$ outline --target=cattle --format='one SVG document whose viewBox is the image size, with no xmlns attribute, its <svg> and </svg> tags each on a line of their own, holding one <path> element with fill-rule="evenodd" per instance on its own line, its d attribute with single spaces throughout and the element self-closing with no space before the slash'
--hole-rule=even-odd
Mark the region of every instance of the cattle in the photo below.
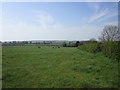
<svg viewBox="0 0 120 90">
<path fill-rule="evenodd" d="M 40 46 L 37 48 L 42 48 Z"/>
<path fill-rule="evenodd" d="M 55 47 L 57 46 L 53 47 L 51 48 L 61 48 L 59 47 Z"/>
</svg>

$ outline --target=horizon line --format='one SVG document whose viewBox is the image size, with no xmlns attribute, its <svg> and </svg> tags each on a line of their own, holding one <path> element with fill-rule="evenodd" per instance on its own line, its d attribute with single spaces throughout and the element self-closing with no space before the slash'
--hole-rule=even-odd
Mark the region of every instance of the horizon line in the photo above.
<svg viewBox="0 0 120 90">
<path fill-rule="evenodd" d="M 91 39 L 78 40 L 77 39 L 73 40 L 61 39 L 33 39 L 29 40 L 0 40 L 0 42 L 5 42 L 18 41 L 87 41 Z M 97 41 L 97 40 L 96 39 L 96 41 Z"/>
</svg>

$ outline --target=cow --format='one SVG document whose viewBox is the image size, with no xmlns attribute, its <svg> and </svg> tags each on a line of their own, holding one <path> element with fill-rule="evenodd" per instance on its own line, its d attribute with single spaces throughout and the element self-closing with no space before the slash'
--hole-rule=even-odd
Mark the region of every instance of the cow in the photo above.
<svg viewBox="0 0 120 90">
<path fill-rule="evenodd" d="M 42 48 L 40 46 L 37 48 Z"/>
</svg>

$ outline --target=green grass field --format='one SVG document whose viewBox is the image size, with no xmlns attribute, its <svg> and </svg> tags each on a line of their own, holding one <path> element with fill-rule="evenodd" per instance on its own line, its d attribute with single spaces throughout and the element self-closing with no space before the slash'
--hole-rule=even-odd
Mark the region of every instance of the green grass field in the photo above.
<svg viewBox="0 0 120 90">
<path fill-rule="evenodd" d="M 2 54 L 2 67 L 3 71 L 2 72 L 3 88 L 117 88 L 118 86 L 118 63 L 115 61 L 103 56 L 103 55 L 99 53 L 94 55 L 94 54 L 83 51 L 80 50 L 75 47 L 68 47 L 54 48 L 47 46 L 42 46 L 42 48 L 38 48 L 37 46 L 8 46 L 1 48 L 3 49 Z"/>
</svg>

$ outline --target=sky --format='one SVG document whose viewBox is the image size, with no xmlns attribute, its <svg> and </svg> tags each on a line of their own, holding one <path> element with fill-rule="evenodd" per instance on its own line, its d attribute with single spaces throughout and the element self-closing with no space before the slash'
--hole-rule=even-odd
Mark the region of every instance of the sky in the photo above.
<svg viewBox="0 0 120 90">
<path fill-rule="evenodd" d="M 0 19 L 0 21 L 2 20 L 1 28 L 2 26 L 1 32 L 2 36 L 0 40 L 5 41 L 6 41 L 17 40 L 15 41 L 22 40 L 88 40 L 92 38 L 98 39 L 102 31 L 104 26 L 107 25 L 117 25 L 118 17 L 118 3 L 116 2 L 3 2 L 2 5 L 2 19 Z"/>
</svg>

